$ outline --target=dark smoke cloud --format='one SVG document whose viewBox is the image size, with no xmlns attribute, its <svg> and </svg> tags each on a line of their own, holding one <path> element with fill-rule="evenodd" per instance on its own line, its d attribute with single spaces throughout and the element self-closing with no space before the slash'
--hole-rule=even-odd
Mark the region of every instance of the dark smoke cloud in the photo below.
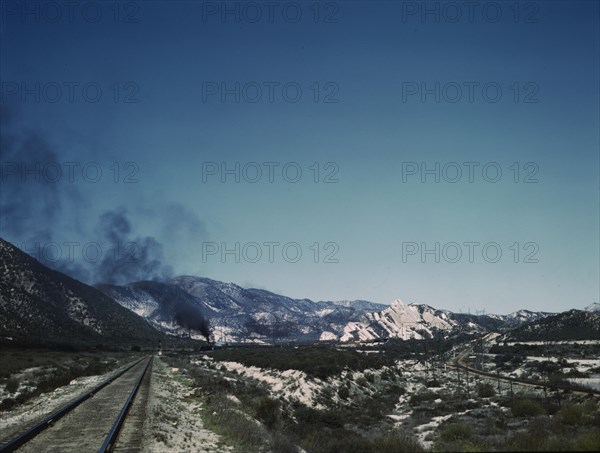
<svg viewBox="0 0 600 453">
<path fill-rule="evenodd" d="M 75 262 L 67 256 L 54 257 L 40 252 L 41 248 L 56 240 L 55 230 L 59 229 L 65 218 L 65 204 L 69 204 L 69 213 L 70 227 L 77 231 L 80 225 L 72 219 L 78 219 L 77 213 L 82 201 L 75 187 L 66 187 L 47 178 L 42 178 L 37 170 L 47 164 L 59 162 L 58 156 L 53 147 L 40 131 L 23 128 L 17 122 L 17 116 L 14 109 L 10 109 L 7 105 L 0 105 L 0 163 L 2 170 L 0 177 L 0 236 L 12 242 L 18 247 L 23 248 L 44 264 L 48 266 L 83 280 L 89 279 L 90 274 L 81 263 Z M 32 173 L 23 173 L 24 169 Z M 16 174 L 11 173 L 16 170 Z"/>
<path fill-rule="evenodd" d="M 112 211 L 106 212 L 100 216 L 96 230 L 98 235 L 107 241 L 112 249 L 111 253 L 105 254 L 96 268 L 95 275 L 96 282 L 115 284 L 124 284 L 128 282 L 143 280 L 164 280 L 173 276 L 172 267 L 163 264 L 164 259 L 163 246 L 153 237 L 148 236 L 144 237 L 136 236 L 132 234 L 133 229 L 126 208 L 120 207 Z"/>
<path fill-rule="evenodd" d="M 210 328 L 208 320 L 203 316 L 199 309 L 190 305 L 180 304 L 175 309 L 174 321 L 179 325 L 189 331 L 193 330 L 198 332 L 202 335 L 210 342 Z"/>
<path fill-rule="evenodd" d="M 47 266 L 65 273 L 83 282 L 120 284 L 141 280 L 158 280 L 172 277 L 173 273 L 171 266 L 165 264 L 165 251 L 161 242 L 157 237 L 136 235 L 128 210 L 123 206 L 101 214 L 91 231 L 80 223 L 80 219 L 94 217 L 89 211 L 94 201 L 86 199 L 74 184 L 63 181 L 54 182 L 40 176 L 37 181 L 30 176 L 26 179 L 20 175 L 7 176 L 4 172 L 0 181 L 0 236 L 26 251 Z M 20 166 L 31 169 L 51 163 L 61 164 L 69 159 L 54 147 L 41 131 L 28 129 L 20 123 L 17 110 L 2 103 L 0 107 L 0 164 Z M 169 256 L 174 260 L 191 253 L 190 244 L 198 242 L 198 238 L 207 236 L 204 225 L 192 211 L 177 203 L 172 203 L 165 206 L 137 210 L 139 223 L 139 214 L 150 223 L 154 223 L 162 237 L 168 238 Z M 65 253 L 59 258 L 41 253 L 33 253 L 36 243 L 43 247 L 51 243 L 63 244 L 65 240 L 83 243 L 97 243 L 101 245 L 101 257 L 95 260 L 79 255 L 72 257 Z"/>
<path fill-rule="evenodd" d="M 7 174 L 9 168 L 15 167 L 33 169 L 42 162 L 57 162 L 57 155 L 39 132 L 31 131 L 18 133 L 14 130 L 15 120 L 13 112 L 9 110 L 7 106 L 2 106 L 0 117 L 0 161 L 3 167 L 0 196 L 0 230 L 3 235 L 12 236 L 19 233 L 23 240 L 46 242 L 52 238 L 52 225 L 56 223 L 62 210 L 61 194 L 59 185 L 51 183 L 43 178 L 36 180 L 35 175 Z"/>
</svg>

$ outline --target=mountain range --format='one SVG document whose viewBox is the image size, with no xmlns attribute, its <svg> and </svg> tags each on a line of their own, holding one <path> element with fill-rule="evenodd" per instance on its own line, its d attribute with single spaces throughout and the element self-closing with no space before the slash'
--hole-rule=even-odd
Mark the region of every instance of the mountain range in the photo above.
<svg viewBox="0 0 600 453">
<path fill-rule="evenodd" d="M 573 340 L 600 340 L 600 311 L 587 308 L 583 311 L 579 310 L 572 310 L 551 316 L 546 317 L 535 322 L 526 324 L 503 334 L 502 341 L 550 341 Z"/>
<path fill-rule="evenodd" d="M 390 338 L 413 339 L 430 338 L 435 335 L 448 335 L 466 333 L 504 332 L 522 325 L 540 320 L 555 313 L 521 310 L 505 315 L 478 315 L 453 312 L 434 308 L 423 304 L 408 304 L 398 299 L 390 305 L 379 304 L 362 300 L 346 301 L 323 301 L 315 302 L 308 299 L 294 299 L 259 289 L 246 289 L 232 283 L 226 283 L 201 277 L 181 276 L 162 282 L 137 282 L 122 286 L 106 285 L 96 285 L 99 289 L 125 307 L 146 318 L 158 329 L 174 334 L 180 329 L 173 320 L 174 300 L 196 307 L 210 322 L 214 340 L 221 343 L 289 341 L 339 341 L 343 342 L 372 341 Z"/>
<path fill-rule="evenodd" d="M 338 338 L 348 322 L 358 322 L 369 312 L 385 309 L 385 305 L 361 300 L 336 302 L 326 301 L 315 302 L 308 299 L 294 299 L 259 289 L 246 289 L 232 283 L 226 283 L 205 278 L 189 276 L 180 276 L 164 282 L 135 282 L 123 286 L 107 285 L 97 285 L 98 289 L 125 307 L 138 314 L 147 318 L 156 328 L 169 332 L 176 332 L 179 328 L 173 321 L 174 301 L 196 307 L 210 322 L 214 340 L 226 342 L 289 340 L 302 341 L 333 340 Z"/>
<path fill-rule="evenodd" d="M 305 342 L 326 341 L 376 341 L 390 338 L 419 339 L 440 335 L 445 338 L 456 334 L 500 332 L 510 338 L 511 332 L 519 332 L 518 339 L 530 339 L 555 329 L 554 337 L 563 339 L 598 338 L 598 303 L 588 306 L 584 311 L 574 310 L 558 314 L 523 310 L 506 315 L 456 313 L 422 304 L 406 303 L 398 299 L 389 306 L 362 300 L 338 301 L 312 301 L 308 299 L 295 299 L 260 289 L 244 288 L 237 285 L 195 276 L 180 276 L 164 281 L 141 281 L 120 285 L 98 284 L 93 288 L 47 267 L 0 238 L 0 338 L 27 344 L 56 344 L 68 342 L 86 345 L 110 344 L 129 345 L 138 344 L 153 345 L 173 341 L 188 335 L 199 340 L 210 339 L 221 343 L 291 341 Z"/>
</svg>

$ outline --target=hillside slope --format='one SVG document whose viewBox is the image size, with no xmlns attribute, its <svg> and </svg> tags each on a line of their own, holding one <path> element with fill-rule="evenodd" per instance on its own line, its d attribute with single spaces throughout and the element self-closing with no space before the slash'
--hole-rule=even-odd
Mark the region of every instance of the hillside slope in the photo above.
<svg viewBox="0 0 600 453">
<path fill-rule="evenodd" d="M 62 344 L 92 345 L 109 344 L 125 347 L 136 344 L 141 345 L 156 346 L 163 335 L 150 326 L 146 320 L 132 313 L 98 290 L 46 267 L 8 242 L 0 239 L 0 336 L 13 342 L 39 345 Z"/>
</svg>

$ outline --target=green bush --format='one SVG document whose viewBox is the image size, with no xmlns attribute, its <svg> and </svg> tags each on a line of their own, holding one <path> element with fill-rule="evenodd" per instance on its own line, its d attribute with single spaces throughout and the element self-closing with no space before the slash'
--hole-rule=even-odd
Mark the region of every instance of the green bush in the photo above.
<svg viewBox="0 0 600 453">
<path fill-rule="evenodd" d="M 425 451 L 416 439 L 412 436 L 402 432 L 392 432 L 374 440 L 370 451 L 381 453 L 414 452 L 423 452 Z"/>
<path fill-rule="evenodd" d="M 576 442 L 576 449 L 584 451 L 600 451 L 600 430 L 594 427 L 594 429 L 584 432 L 579 438 Z"/>
<path fill-rule="evenodd" d="M 575 404 L 568 404 L 570 405 L 563 406 L 556 414 L 559 420 L 563 423 L 567 425 L 575 425 L 579 426 L 583 420 L 585 415 L 584 409 L 581 405 Z"/>
<path fill-rule="evenodd" d="M 479 383 L 477 387 L 478 396 L 481 398 L 486 398 L 491 397 L 495 395 L 495 390 L 493 385 L 489 383 Z"/>
<path fill-rule="evenodd" d="M 438 398 L 438 395 L 435 393 L 430 391 L 426 391 L 424 392 L 413 394 L 410 398 L 409 403 L 411 406 L 415 406 L 421 404 L 422 402 L 426 402 L 434 400 Z"/>
<path fill-rule="evenodd" d="M 366 378 L 362 376 L 359 376 L 355 381 L 358 386 L 362 388 L 366 387 L 368 384 L 368 382 Z"/>
<path fill-rule="evenodd" d="M 389 386 L 387 392 L 388 394 L 393 395 L 403 395 L 406 393 L 406 389 L 396 384 L 392 384 L 394 385 Z"/>
<path fill-rule="evenodd" d="M 545 451 L 554 451 L 552 452 L 561 451 L 573 451 L 573 443 L 571 439 L 565 436 L 559 435 L 553 435 L 544 441 L 542 449 Z"/>
<path fill-rule="evenodd" d="M 298 447 L 286 436 L 280 433 L 275 433 L 277 434 L 272 435 L 270 444 L 272 453 L 298 453 Z"/>
<path fill-rule="evenodd" d="M 350 391 L 348 387 L 347 386 L 343 386 L 339 388 L 337 393 L 338 393 L 339 398 L 346 400 L 350 395 Z"/>
<path fill-rule="evenodd" d="M 372 451 L 370 442 L 366 439 L 355 432 L 343 429 L 337 429 L 330 431 L 329 430 L 314 430 L 303 439 L 302 444 L 305 451 L 312 453 L 363 453 Z"/>
<path fill-rule="evenodd" d="M 474 431 L 471 425 L 465 423 L 459 422 L 447 424 L 441 431 L 441 436 L 442 440 L 447 441 L 463 441 L 472 439 L 474 435 Z"/>
<path fill-rule="evenodd" d="M 17 391 L 19 387 L 19 383 L 18 379 L 13 376 L 8 379 L 6 383 L 6 389 L 9 393 L 13 393 Z"/>
<path fill-rule="evenodd" d="M 319 346 L 317 347 L 301 347 L 297 348 L 291 347 L 232 349 L 223 349 L 210 352 L 211 357 L 219 361 L 233 361 L 241 363 L 247 366 L 256 366 L 260 368 L 270 368 L 282 371 L 293 369 L 302 371 L 310 376 L 324 380 L 329 377 L 340 373 L 345 369 L 356 371 L 363 371 L 370 368 L 380 368 L 385 365 L 393 365 L 393 360 L 385 354 L 364 354 L 351 350 L 338 350 L 326 347 Z"/>
<path fill-rule="evenodd" d="M 537 401 L 529 399 L 518 399 L 513 402 L 512 408 L 512 412 L 514 416 L 519 417 L 533 417 L 545 414 L 545 411 L 542 405 L 537 402 Z"/>
<path fill-rule="evenodd" d="M 280 405 L 279 401 L 271 398 L 265 397 L 257 398 L 253 401 L 254 416 L 263 423 L 269 428 L 275 427 L 280 418 Z"/>
<path fill-rule="evenodd" d="M 341 428 L 344 423 L 344 419 L 341 413 L 331 410 L 327 411 L 319 410 L 308 407 L 302 405 L 296 409 L 295 413 L 294 413 L 299 425 L 304 427 L 311 426 L 316 426 L 315 425 L 321 429 L 326 428 Z"/>
<path fill-rule="evenodd" d="M 231 402 L 223 395 L 206 398 L 207 406 L 203 417 L 207 427 L 219 434 L 224 436 L 229 439 L 237 445 L 244 451 L 255 451 L 264 448 L 266 435 L 264 428 L 233 407 Z"/>
</svg>

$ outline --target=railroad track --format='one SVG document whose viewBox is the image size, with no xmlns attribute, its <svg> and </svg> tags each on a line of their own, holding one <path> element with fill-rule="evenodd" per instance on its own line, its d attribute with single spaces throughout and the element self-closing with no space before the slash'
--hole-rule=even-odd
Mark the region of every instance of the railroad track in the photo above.
<svg viewBox="0 0 600 453">
<path fill-rule="evenodd" d="M 568 391 L 575 394 L 586 395 L 600 395 L 600 391 L 592 389 L 583 389 L 562 385 L 552 385 L 541 382 L 535 382 L 488 372 L 474 368 L 464 362 L 465 358 L 470 354 L 471 350 L 470 348 L 458 355 L 458 357 L 451 361 L 448 365 L 452 367 L 459 368 L 470 373 L 495 380 L 499 380 L 505 382 L 517 384 L 523 386 L 532 387 L 537 389 L 546 387 L 550 390 L 559 390 Z"/>
<path fill-rule="evenodd" d="M 0 452 L 73 452 L 95 452 L 103 453 L 112 452 L 136 397 L 142 386 L 148 387 L 153 357 L 146 357 L 137 361 L 83 395 L 64 406 L 0 447 Z M 129 441 L 139 443 L 132 448 L 120 448 L 125 451 L 138 451 L 140 438 Z"/>
</svg>

